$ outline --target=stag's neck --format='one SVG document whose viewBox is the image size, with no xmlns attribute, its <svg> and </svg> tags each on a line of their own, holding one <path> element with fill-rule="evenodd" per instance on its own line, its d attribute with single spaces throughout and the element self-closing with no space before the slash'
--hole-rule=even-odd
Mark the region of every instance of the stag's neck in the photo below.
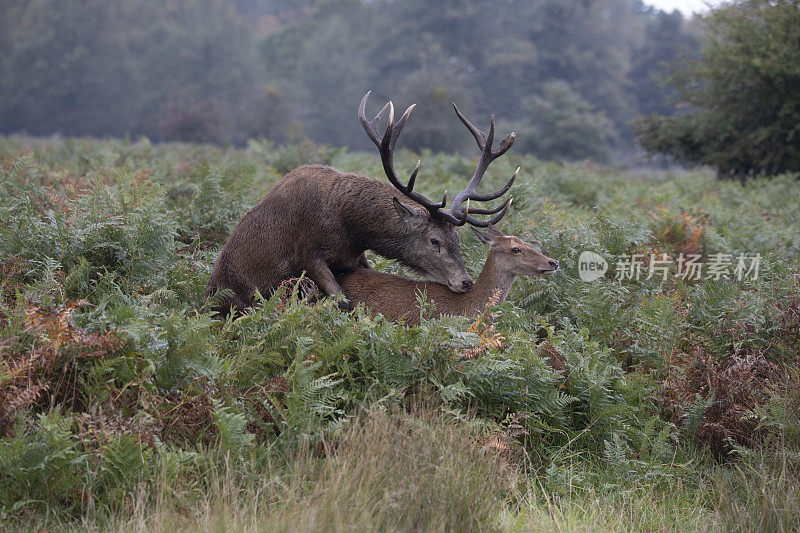
<svg viewBox="0 0 800 533">
<path fill-rule="evenodd" d="M 413 245 L 408 239 L 406 230 L 403 224 L 398 222 L 392 203 L 392 198 L 396 197 L 414 209 L 413 202 L 408 202 L 392 187 L 372 179 L 368 179 L 358 184 L 361 188 L 358 192 L 359 202 L 351 202 L 353 208 L 346 213 L 346 221 L 349 231 L 353 234 L 355 242 L 359 252 L 369 249 L 389 259 L 402 259 Z"/>
<path fill-rule="evenodd" d="M 507 295 L 517 276 L 511 272 L 503 270 L 498 264 L 494 252 L 490 250 L 481 273 L 471 288 L 465 295 L 468 300 L 468 308 L 474 313 L 481 313 L 489 301 L 493 296 L 497 295 L 496 303 L 500 303 L 506 300 Z"/>
</svg>

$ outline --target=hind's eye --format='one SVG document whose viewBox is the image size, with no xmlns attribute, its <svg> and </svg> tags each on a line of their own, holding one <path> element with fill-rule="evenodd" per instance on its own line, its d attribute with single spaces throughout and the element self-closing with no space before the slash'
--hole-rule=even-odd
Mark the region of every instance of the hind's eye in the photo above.
<svg viewBox="0 0 800 533">
<path fill-rule="evenodd" d="M 512 248 L 512 253 L 517 254 L 521 253 L 521 249 L 517 247 L 513 247 L 515 248 Z"/>
<path fill-rule="evenodd" d="M 430 239 L 431 244 L 438 247 L 439 245 L 440 247 L 440 241 L 434 238 Z"/>
</svg>

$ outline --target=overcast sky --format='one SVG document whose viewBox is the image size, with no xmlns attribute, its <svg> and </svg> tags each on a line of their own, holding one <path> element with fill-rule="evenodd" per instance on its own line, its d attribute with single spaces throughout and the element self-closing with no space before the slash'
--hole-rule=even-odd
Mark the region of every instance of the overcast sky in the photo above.
<svg viewBox="0 0 800 533">
<path fill-rule="evenodd" d="M 671 11 L 674 9 L 678 9 L 688 16 L 695 12 L 703 12 L 707 10 L 707 4 L 713 5 L 720 4 L 720 0 L 645 0 L 646 3 L 667 11 Z"/>
</svg>

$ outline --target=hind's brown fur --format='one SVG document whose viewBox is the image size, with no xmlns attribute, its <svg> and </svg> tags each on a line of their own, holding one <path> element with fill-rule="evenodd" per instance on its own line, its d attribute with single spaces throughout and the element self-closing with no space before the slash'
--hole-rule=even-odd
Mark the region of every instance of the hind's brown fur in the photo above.
<svg viewBox="0 0 800 533">
<path fill-rule="evenodd" d="M 337 280 L 353 304 L 362 303 L 373 312 L 380 313 L 394 321 L 403 319 L 406 324 L 418 324 L 420 317 L 417 296 L 424 292 L 428 301 L 435 305 L 435 316 L 450 315 L 476 316 L 482 312 L 493 295 L 499 290 L 499 300 L 503 302 L 517 275 L 537 275 L 554 272 L 558 267 L 558 262 L 534 250 L 532 246 L 513 236 L 507 236 L 492 227 L 487 234 L 472 228 L 490 249 L 482 272 L 470 290 L 464 293 L 454 293 L 445 286 L 431 282 L 423 282 L 400 276 L 368 269 L 358 268 L 338 276 Z"/>
</svg>

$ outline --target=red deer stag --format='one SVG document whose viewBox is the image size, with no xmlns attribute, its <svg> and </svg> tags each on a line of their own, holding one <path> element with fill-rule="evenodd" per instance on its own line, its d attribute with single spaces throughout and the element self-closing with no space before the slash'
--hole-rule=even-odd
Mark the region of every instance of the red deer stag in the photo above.
<svg viewBox="0 0 800 533">
<path fill-rule="evenodd" d="M 482 228 L 499 221 L 507 211 L 511 199 L 493 208 L 467 210 L 463 204 L 469 200 L 486 201 L 497 199 L 507 192 L 516 177 L 516 172 L 504 187 L 494 193 L 480 194 L 475 191 L 488 165 L 512 146 L 516 136 L 512 132 L 493 151 L 494 119 L 487 138 L 454 107 L 457 115 L 474 136 L 483 152 L 475 173 L 464 191 L 457 195 L 451 208 L 445 210 L 446 192 L 440 202 L 433 202 L 413 189 L 420 166 L 419 161 L 406 184 L 401 183 L 394 169 L 393 154 L 396 142 L 414 106 L 410 106 L 396 123 L 391 101 L 370 121 L 364 116 L 369 91 L 361 101 L 358 114 L 365 131 L 378 148 L 385 172 L 391 185 L 369 177 L 344 173 L 322 165 L 303 166 L 288 173 L 273 188 L 238 224 L 225 244 L 215 264 L 208 287 L 208 296 L 224 290 L 214 310 L 223 315 L 231 310 L 241 311 L 253 304 L 255 291 L 268 296 L 285 279 L 299 276 L 304 271 L 326 295 L 342 295 L 342 290 L 334 275 L 357 267 L 370 267 L 363 252 L 369 249 L 387 258 L 395 259 L 422 275 L 444 284 L 452 291 L 465 292 L 473 285 L 461 258 L 456 227 L 468 223 Z M 378 133 L 377 124 L 388 107 L 388 123 L 382 138 Z M 476 215 L 497 215 L 491 220 L 475 219 Z M 351 308 L 345 298 L 341 307 Z"/>
<path fill-rule="evenodd" d="M 338 276 L 337 280 L 353 304 L 362 303 L 373 312 L 380 313 L 394 321 L 403 320 L 410 325 L 419 324 L 420 314 L 417 297 L 421 293 L 425 293 L 428 302 L 433 302 L 435 309 L 435 316 L 450 315 L 476 316 L 482 313 L 490 299 L 499 291 L 500 302 L 504 300 L 517 276 L 551 274 L 558 270 L 558 262 L 537 251 L 529 244 L 514 236 L 507 236 L 490 225 L 487 233 L 472 228 L 483 243 L 491 247 L 481 273 L 469 291 L 462 293 L 453 293 L 444 285 L 428 282 L 422 282 L 396 275 L 368 269 L 358 268 Z"/>
</svg>

